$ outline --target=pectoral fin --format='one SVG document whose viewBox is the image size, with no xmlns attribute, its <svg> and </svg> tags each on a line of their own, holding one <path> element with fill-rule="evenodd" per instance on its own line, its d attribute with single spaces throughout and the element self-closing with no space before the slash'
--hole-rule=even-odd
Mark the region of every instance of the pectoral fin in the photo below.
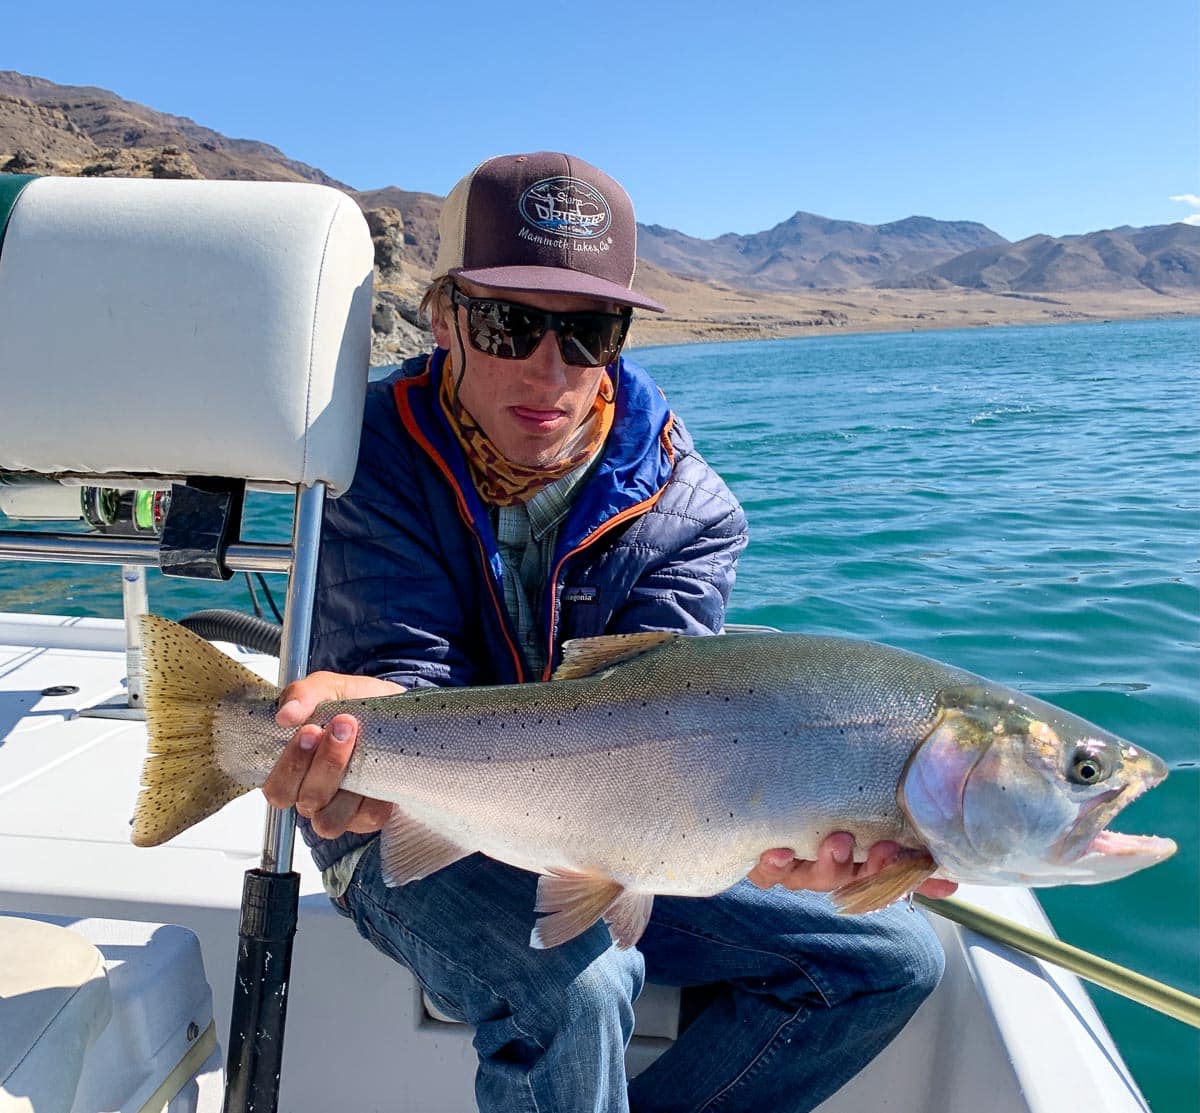
<svg viewBox="0 0 1200 1113">
<path fill-rule="evenodd" d="M 603 874 L 580 871 L 554 870 L 539 878 L 535 911 L 549 913 L 537 921 L 531 934 L 531 946 L 541 950 L 557 946 L 581 934 L 603 917 L 608 922 L 617 945 L 623 949 L 633 945 L 641 935 L 649 918 L 654 895 L 628 891 L 618 882 Z"/>
<path fill-rule="evenodd" d="M 421 823 L 412 819 L 396 807 L 381 834 L 381 873 L 388 887 L 396 887 L 428 876 L 472 853 Z"/>
<path fill-rule="evenodd" d="M 857 914 L 879 910 L 910 893 L 936 871 L 937 865 L 927 852 L 917 852 L 905 856 L 871 876 L 853 881 L 835 890 L 830 894 L 832 902 L 841 914 Z"/>
</svg>

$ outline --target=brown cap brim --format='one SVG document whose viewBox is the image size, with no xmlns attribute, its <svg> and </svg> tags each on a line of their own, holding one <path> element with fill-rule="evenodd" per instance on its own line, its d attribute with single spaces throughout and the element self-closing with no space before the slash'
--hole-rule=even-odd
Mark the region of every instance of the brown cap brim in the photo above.
<svg viewBox="0 0 1200 1113">
<path fill-rule="evenodd" d="M 573 294 L 606 300 L 621 305 L 665 313 L 665 307 L 651 299 L 616 283 L 582 272 L 559 267 L 511 266 L 484 268 L 450 268 L 449 275 L 497 289 L 516 292 Z"/>
</svg>

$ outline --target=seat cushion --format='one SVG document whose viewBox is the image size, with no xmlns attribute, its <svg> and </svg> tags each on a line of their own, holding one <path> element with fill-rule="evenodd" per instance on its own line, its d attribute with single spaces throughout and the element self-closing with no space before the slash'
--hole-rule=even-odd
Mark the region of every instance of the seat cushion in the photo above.
<svg viewBox="0 0 1200 1113">
<path fill-rule="evenodd" d="M 85 1053 L 112 1016 L 112 999 L 101 954 L 93 944 L 65 928 L 34 920 L 0 915 L 0 1113 L 68 1113 L 72 1106 Z"/>
</svg>

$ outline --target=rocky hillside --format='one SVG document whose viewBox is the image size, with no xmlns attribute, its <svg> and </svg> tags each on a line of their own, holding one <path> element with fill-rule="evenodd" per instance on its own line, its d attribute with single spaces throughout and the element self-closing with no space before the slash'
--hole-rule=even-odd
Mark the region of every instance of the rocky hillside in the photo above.
<svg viewBox="0 0 1200 1113">
<path fill-rule="evenodd" d="M 124 99 L 101 88 L 57 85 L 46 80 L 9 71 L 0 71 L 0 150 L 38 165 L 78 168 L 79 173 L 107 174 L 102 163 L 127 159 L 135 165 L 146 165 L 165 149 L 173 150 L 174 171 L 155 176 L 224 179 L 309 181 L 344 189 L 349 188 L 315 168 L 288 158 L 276 148 L 254 140 L 232 139 L 183 117 L 173 116 Z"/>
<path fill-rule="evenodd" d="M 257 141 L 230 138 L 186 118 L 162 113 L 99 88 L 63 86 L 10 71 L 0 71 L 0 172 L 55 174 L 73 176 L 126 176 L 164 178 L 306 181 L 334 187 L 352 193 L 363 209 L 375 244 L 376 262 L 373 363 L 386 363 L 426 346 L 427 334 L 418 324 L 417 304 L 432 260 L 427 245 L 432 241 L 436 250 L 436 209 L 431 231 L 421 219 L 421 195 L 396 193 L 413 212 L 418 235 L 406 237 L 402 210 L 385 197 L 373 200 L 315 168 L 291 159 L 275 147 Z"/>
</svg>

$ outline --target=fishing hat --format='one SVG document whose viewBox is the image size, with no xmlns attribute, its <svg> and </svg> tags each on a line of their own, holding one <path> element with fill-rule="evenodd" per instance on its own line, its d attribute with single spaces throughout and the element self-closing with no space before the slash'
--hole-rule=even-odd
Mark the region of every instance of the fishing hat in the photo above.
<svg viewBox="0 0 1200 1113">
<path fill-rule="evenodd" d="M 636 265 L 636 224 L 632 203 L 623 188 L 611 177 L 581 159 L 554 151 L 490 157 L 457 183 L 444 202 L 439 222 L 440 243 L 433 277 L 451 276 L 510 291 L 579 294 L 662 313 L 664 306 L 631 289 Z"/>
</svg>

